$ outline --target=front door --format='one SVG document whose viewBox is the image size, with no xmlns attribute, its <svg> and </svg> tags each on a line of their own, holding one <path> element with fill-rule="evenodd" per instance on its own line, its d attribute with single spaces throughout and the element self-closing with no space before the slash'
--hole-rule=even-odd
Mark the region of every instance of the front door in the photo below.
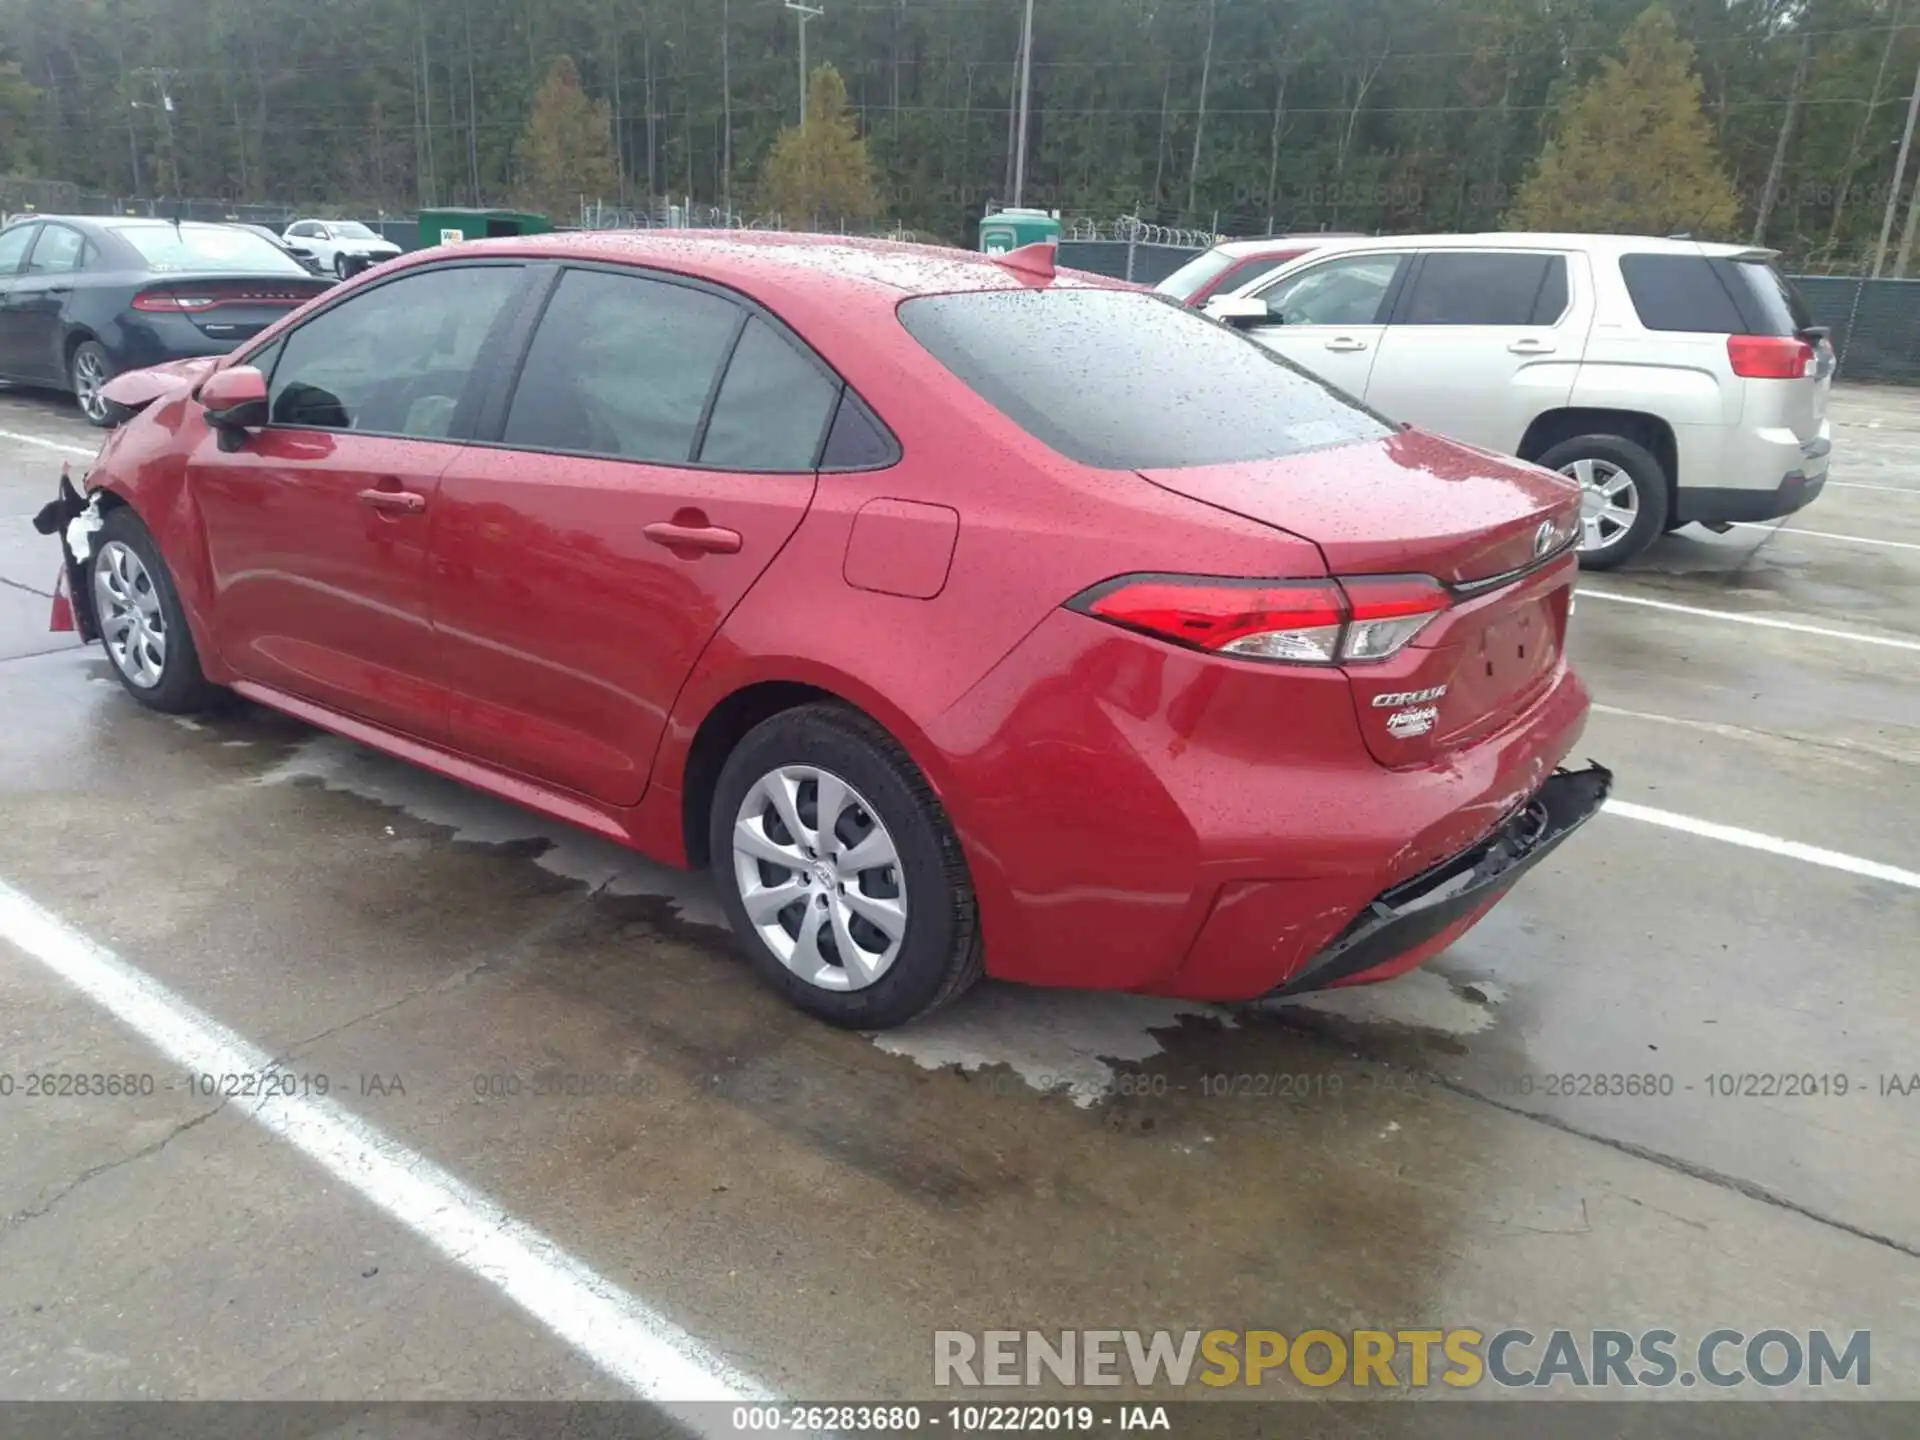
<svg viewBox="0 0 1920 1440">
<path fill-rule="evenodd" d="M 1594 313 L 1585 255 L 1522 250 L 1470 251 L 1432 251 L 1419 258 L 1380 342 L 1364 399 L 1388 417 L 1487 448 L 1513 454 L 1534 416 L 1567 405 Z"/>
<path fill-rule="evenodd" d="M 251 361 L 270 371 L 270 424 L 229 454 L 209 432 L 190 457 L 189 487 L 205 530 L 220 654 L 239 675 L 423 739 L 444 740 L 447 710 L 429 620 L 427 545 L 443 472 L 461 450 L 474 407 L 469 392 L 490 334 L 503 324 L 519 292 L 523 266 L 466 264 L 404 274 L 324 310 Z"/>
<path fill-rule="evenodd" d="M 731 299 L 666 277 L 582 268 L 562 272 L 499 422 L 500 448 L 468 449 L 442 477 L 434 533 L 434 617 L 450 690 L 450 728 L 456 748 L 539 780 L 622 806 L 640 800 L 663 727 L 685 678 L 714 633 L 799 524 L 812 499 L 818 453 L 841 383 L 782 327 Z"/>
<path fill-rule="evenodd" d="M 1364 397 L 1396 283 L 1409 258 L 1404 254 L 1366 252 L 1333 257 L 1292 271 L 1253 294 L 1267 303 L 1275 323 L 1249 330 L 1255 340 L 1358 399 Z"/>
</svg>

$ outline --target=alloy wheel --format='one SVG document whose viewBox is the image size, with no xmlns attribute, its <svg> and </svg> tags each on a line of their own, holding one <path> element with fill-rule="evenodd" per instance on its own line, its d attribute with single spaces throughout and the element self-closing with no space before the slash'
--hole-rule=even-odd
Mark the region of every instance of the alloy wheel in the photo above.
<svg viewBox="0 0 1920 1440">
<path fill-rule="evenodd" d="M 77 403 L 90 420 L 99 421 L 106 418 L 106 403 L 102 392 L 110 377 L 107 373 L 105 362 L 97 349 L 84 345 L 75 355 L 72 376 Z"/>
<path fill-rule="evenodd" d="M 1639 516 L 1639 494 L 1634 478 L 1623 468 L 1605 459 L 1583 458 L 1562 466 L 1558 472 L 1576 480 L 1582 490 L 1580 552 L 1587 553 L 1601 551 L 1615 544 L 1632 528 Z"/>
<path fill-rule="evenodd" d="M 843 779 L 815 766 L 794 764 L 769 771 L 749 788 L 737 812 L 732 838 L 735 881 L 746 915 L 760 939 L 788 970 L 814 987 L 839 991 L 861 990 L 881 980 L 898 957 L 906 931 L 909 904 L 896 843 L 868 800 Z"/>
<path fill-rule="evenodd" d="M 167 659 L 167 630 L 165 617 L 153 579 L 137 553 L 120 541 L 107 541 L 101 548 L 93 564 L 93 591 L 102 637 L 114 664 L 132 685 L 147 690 L 160 685 Z"/>
</svg>

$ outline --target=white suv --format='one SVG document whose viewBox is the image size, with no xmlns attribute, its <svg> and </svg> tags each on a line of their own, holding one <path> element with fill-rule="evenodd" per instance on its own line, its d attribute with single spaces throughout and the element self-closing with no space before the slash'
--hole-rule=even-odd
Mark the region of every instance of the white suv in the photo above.
<svg viewBox="0 0 1920 1440">
<path fill-rule="evenodd" d="M 288 247 L 311 256 L 319 267 L 344 279 L 357 271 L 400 254 L 401 248 L 364 224 L 348 221 L 297 220 L 286 228 L 283 238 Z"/>
<path fill-rule="evenodd" d="M 1664 531 L 1695 521 L 1717 527 L 1784 516 L 1810 503 L 1825 483 L 1831 446 L 1826 410 L 1834 363 L 1831 345 L 1767 250 L 1628 236 L 1503 233 L 1330 240 L 1299 260 L 1205 304 L 1203 309 L 1387 415 L 1463 441 L 1526 459 L 1576 478 L 1586 492 L 1580 557 L 1587 568 L 1611 568 L 1637 553 Z"/>
</svg>

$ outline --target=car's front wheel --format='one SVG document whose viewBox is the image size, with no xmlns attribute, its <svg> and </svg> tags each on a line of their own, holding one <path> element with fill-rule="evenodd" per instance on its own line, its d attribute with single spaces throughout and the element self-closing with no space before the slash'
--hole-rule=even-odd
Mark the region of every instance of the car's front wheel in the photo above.
<svg viewBox="0 0 1920 1440">
<path fill-rule="evenodd" d="M 89 566 L 91 593 L 102 642 L 116 674 L 129 693 L 144 706 L 166 713 L 192 713 L 217 707 L 229 693 L 205 679 L 173 580 L 150 533 L 132 510 L 124 505 L 108 510 L 94 540 Z"/>
<path fill-rule="evenodd" d="M 874 1030 L 901 1024 L 961 994 L 982 974 L 982 944 L 974 893 L 961 849 L 943 808 L 904 749 L 874 722 L 842 706 L 817 703 L 780 713 L 750 731 L 730 755 L 718 780 L 710 814 L 710 849 L 717 887 L 735 936 L 760 974 L 798 1007 L 839 1026 Z"/>
<path fill-rule="evenodd" d="M 89 423 L 102 428 L 108 428 L 114 423 L 103 392 L 115 371 L 104 348 L 95 341 L 86 340 L 75 347 L 69 363 L 69 383 L 79 408 Z"/>
<path fill-rule="evenodd" d="M 351 263 L 343 251 L 336 254 L 333 264 L 334 271 L 337 278 L 343 281 L 350 277 L 352 272 Z"/>
<path fill-rule="evenodd" d="M 1592 434 L 1569 439 L 1547 450 L 1537 462 L 1579 482 L 1582 493 L 1581 528 L 1578 551 L 1582 569 L 1609 570 L 1636 556 L 1665 531 L 1668 511 L 1667 478 L 1658 460 L 1641 445 L 1616 435 Z"/>
</svg>

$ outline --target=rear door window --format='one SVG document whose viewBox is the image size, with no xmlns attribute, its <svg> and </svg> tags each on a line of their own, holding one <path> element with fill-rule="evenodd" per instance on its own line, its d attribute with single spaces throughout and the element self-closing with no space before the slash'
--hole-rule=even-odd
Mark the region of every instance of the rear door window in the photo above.
<svg viewBox="0 0 1920 1440">
<path fill-rule="evenodd" d="M 839 395 L 840 382 L 757 315 L 749 319 L 729 362 L 697 457 L 700 464 L 735 470 L 790 472 L 812 470 Z"/>
<path fill-rule="evenodd" d="M 1392 320 L 1395 325 L 1514 326 L 1551 323 L 1565 307 L 1567 291 L 1565 257 L 1517 252 L 1432 252 L 1424 256 Z M 1558 301 L 1542 319 L 1542 299 L 1556 270 Z"/>
<path fill-rule="evenodd" d="M 68 226 L 50 223 L 44 226 L 40 237 L 33 249 L 26 273 L 35 275 L 70 273 L 83 268 L 87 243 L 82 235 Z"/>
<path fill-rule="evenodd" d="M 1051 289 L 965 293 L 908 299 L 897 312 L 908 331 L 949 371 L 1028 434 L 1076 462 L 1109 469 L 1181 467 L 1268 459 L 1394 433 L 1387 422 L 1264 347 L 1164 297 L 1134 291 Z"/>
<path fill-rule="evenodd" d="M 721 371 L 748 316 L 739 305 L 709 292 L 642 276 L 572 269 L 563 276 L 541 320 L 510 403 L 501 441 L 509 446 L 680 465 L 691 461 Z"/>
</svg>

